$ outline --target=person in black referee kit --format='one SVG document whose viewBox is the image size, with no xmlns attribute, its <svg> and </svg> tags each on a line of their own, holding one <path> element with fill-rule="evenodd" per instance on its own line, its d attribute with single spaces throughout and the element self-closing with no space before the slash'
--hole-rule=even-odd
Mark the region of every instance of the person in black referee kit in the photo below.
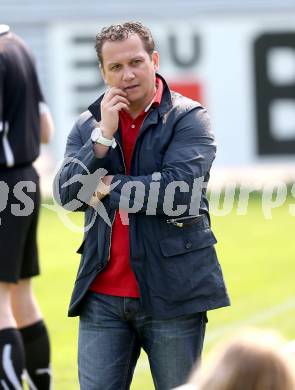
<svg viewBox="0 0 295 390">
<path fill-rule="evenodd" d="M 0 359 L 0 389 L 22 389 L 22 378 L 25 377 L 31 390 L 49 389 L 51 380 L 50 369 L 50 347 L 48 333 L 31 288 L 31 277 L 39 275 L 38 257 L 36 237 L 40 199 L 38 175 L 32 164 L 39 154 L 40 142 L 45 143 L 49 142 L 53 129 L 52 117 L 44 101 L 38 80 L 32 55 L 23 41 L 9 30 L 8 26 L 0 24 L 0 194 Z"/>
</svg>

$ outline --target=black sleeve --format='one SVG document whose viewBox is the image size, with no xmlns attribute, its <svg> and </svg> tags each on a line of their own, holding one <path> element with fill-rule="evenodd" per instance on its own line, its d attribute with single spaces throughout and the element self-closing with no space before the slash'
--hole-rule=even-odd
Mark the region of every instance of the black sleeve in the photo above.
<svg viewBox="0 0 295 390">
<path fill-rule="evenodd" d="M 34 80 L 34 84 L 35 92 L 37 97 L 37 101 L 40 102 L 45 102 L 44 97 L 40 84 L 37 72 L 36 63 L 32 53 L 30 53 L 31 62 L 32 66 L 32 80 Z"/>
</svg>

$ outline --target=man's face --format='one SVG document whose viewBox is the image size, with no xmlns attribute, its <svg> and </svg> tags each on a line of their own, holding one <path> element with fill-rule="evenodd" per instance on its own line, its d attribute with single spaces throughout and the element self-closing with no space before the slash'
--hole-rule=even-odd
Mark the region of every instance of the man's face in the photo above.
<svg viewBox="0 0 295 390">
<path fill-rule="evenodd" d="M 101 70 L 103 78 L 106 84 L 111 87 L 116 87 L 121 89 L 127 93 L 127 98 L 130 103 L 130 111 L 141 111 L 150 103 L 155 93 L 155 73 L 158 69 L 159 61 L 159 57 L 157 52 L 152 53 L 152 59 L 144 48 L 143 43 L 138 35 L 132 33 L 126 40 L 113 42 L 107 41 L 102 45 L 102 53 L 103 65 Z"/>
</svg>

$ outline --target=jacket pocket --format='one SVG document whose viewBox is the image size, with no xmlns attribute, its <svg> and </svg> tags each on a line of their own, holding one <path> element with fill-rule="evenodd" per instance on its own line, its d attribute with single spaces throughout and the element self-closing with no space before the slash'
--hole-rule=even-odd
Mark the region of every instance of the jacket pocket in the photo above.
<svg viewBox="0 0 295 390">
<path fill-rule="evenodd" d="M 161 251 L 164 257 L 170 257 L 188 253 L 197 250 L 212 246 L 218 242 L 210 228 L 200 230 L 186 231 L 185 234 L 180 234 L 176 236 L 175 235 L 165 238 L 160 241 L 160 245 Z"/>
</svg>

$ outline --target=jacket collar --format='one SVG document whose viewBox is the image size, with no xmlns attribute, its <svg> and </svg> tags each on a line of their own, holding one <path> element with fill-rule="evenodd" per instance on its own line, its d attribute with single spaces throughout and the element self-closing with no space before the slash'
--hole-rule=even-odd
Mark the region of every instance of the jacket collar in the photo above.
<svg viewBox="0 0 295 390">
<path fill-rule="evenodd" d="M 163 116 L 172 106 L 172 102 L 170 90 L 168 86 L 168 85 L 163 77 L 157 73 L 157 76 L 162 80 L 164 88 L 163 87 L 163 92 L 162 99 L 160 105 L 154 110 L 159 112 L 160 116 Z M 99 98 L 88 107 L 88 109 L 98 123 L 101 119 L 100 105 L 102 100 L 104 96 L 104 94 L 102 94 Z"/>
</svg>

